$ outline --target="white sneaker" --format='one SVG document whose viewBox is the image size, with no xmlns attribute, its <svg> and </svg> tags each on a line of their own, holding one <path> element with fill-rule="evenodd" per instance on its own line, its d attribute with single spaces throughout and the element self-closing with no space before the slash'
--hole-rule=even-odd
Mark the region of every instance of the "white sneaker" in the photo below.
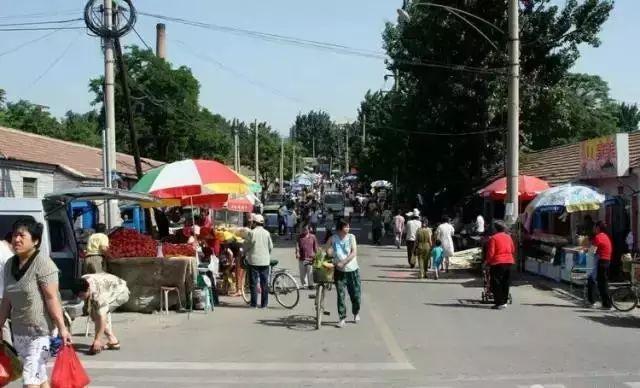
<svg viewBox="0 0 640 388">
<path fill-rule="evenodd" d="M 354 317 L 354 323 L 356 323 L 356 324 L 360 322 L 360 315 L 358 314 L 357 313 Z"/>
<path fill-rule="evenodd" d="M 336 327 L 339 328 L 343 328 L 345 326 L 346 322 L 346 320 L 344 319 L 342 319 L 337 323 Z"/>
</svg>

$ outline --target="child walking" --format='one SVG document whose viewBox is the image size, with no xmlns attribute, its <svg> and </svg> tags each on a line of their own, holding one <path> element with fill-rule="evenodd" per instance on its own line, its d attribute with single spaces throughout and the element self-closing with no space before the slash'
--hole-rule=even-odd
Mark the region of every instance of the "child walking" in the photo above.
<svg viewBox="0 0 640 388">
<path fill-rule="evenodd" d="M 435 245 L 431 250 L 432 268 L 434 269 L 435 279 L 439 279 L 439 272 L 444 256 L 444 250 L 442 244 L 440 240 L 436 240 Z"/>
</svg>

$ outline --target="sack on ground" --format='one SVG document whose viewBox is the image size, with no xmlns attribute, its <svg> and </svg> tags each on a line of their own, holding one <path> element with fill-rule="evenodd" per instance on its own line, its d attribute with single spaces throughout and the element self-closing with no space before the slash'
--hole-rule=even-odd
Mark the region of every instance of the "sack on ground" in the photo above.
<svg viewBox="0 0 640 388">
<path fill-rule="evenodd" d="M 71 346 L 67 345 L 62 348 L 57 357 L 53 369 L 51 379 L 51 388 L 83 388 L 89 386 L 90 380 L 75 351 L 75 349 Z"/>
</svg>

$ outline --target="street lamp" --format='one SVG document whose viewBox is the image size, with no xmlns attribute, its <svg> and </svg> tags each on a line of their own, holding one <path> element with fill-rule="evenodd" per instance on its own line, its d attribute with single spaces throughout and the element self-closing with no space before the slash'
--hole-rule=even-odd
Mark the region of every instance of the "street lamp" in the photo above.
<svg viewBox="0 0 640 388">
<path fill-rule="evenodd" d="M 505 217 L 508 223 L 513 224 L 517 220 L 518 210 L 519 144 L 519 78 L 520 68 L 519 17 L 518 0 L 508 0 L 508 18 L 509 28 L 508 33 L 510 45 L 508 54 L 509 60 L 508 105 L 508 115 L 507 124 L 508 128 L 507 141 L 507 165 L 505 169 L 507 180 L 507 189 Z M 472 27 L 490 43 L 498 51 L 498 46 L 472 22 L 463 15 L 479 20 L 504 34 L 500 28 L 483 18 L 458 8 L 427 2 L 420 2 L 413 6 L 437 7 L 443 9 L 459 18 Z M 411 21 L 411 15 L 403 8 L 397 10 L 399 23 L 407 23 Z"/>
</svg>

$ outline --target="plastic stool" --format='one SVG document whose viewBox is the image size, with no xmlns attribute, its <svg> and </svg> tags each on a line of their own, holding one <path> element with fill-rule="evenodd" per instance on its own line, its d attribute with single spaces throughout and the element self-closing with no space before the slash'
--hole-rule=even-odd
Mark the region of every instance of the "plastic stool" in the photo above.
<svg viewBox="0 0 640 388">
<path fill-rule="evenodd" d="M 177 294 L 179 306 L 180 310 L 182 310 L 182 306 L 181 301 L 180 292 L 178 287 L 172 287 L 162 286 L 160 291 L 160 311 L 168 315 L 169 313 L 169 296 L 170 292 L 174 292 Z"/>
<path fill-rule="evenodd" d="M 86 321 L 85 333 L 85 337 L 88 337 L 89 335 L 91 320 L 91 315 L 88 315 Z M 111 312 L 108 312 L 107 315 L 107 328 L 111 329 L 112 327 L 112 325 Z"/>
</svg>

